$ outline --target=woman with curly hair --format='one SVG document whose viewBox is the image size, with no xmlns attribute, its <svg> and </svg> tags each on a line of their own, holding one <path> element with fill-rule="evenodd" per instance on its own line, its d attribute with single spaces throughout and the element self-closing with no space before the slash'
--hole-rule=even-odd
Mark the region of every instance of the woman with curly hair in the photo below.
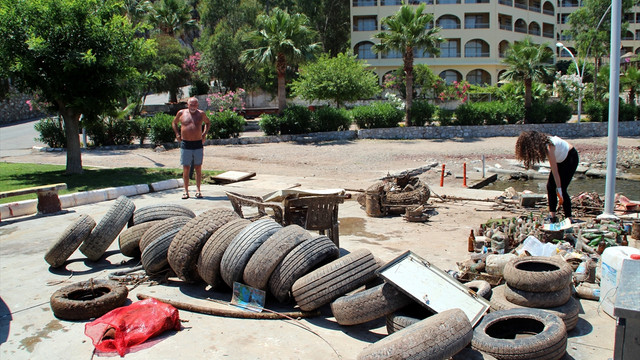
<svg viewBox="0 0 640 360">
<path fill-rule="evenodd" d="M 534 131 L 523 131 L 517 139 L 515 150 L 517 160 L 522 160 L 527 169 L 531 168 L 534 164 L 548 160 L 551 171 L 547 184 L 547 191 L 550 216 L 550 222 L 557 222 L 556 211 L 558 204 L 558 200 L 563 209 L 565 218 L 571 219 L 571 199 L 567 192 L 567 188 L 577 168 L 579 161 L 578 153 L 573 145 L 558 137 Z"/>
</svg>

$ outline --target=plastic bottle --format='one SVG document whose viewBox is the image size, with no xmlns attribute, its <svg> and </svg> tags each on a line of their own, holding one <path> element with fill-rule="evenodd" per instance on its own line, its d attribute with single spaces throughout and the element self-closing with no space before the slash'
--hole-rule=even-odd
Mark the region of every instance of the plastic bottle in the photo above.
<svg viewBox="0 0 640 360">
<path fill-rule="evenodd" d="M 582 261 L 577 268 L 574 273 L 576 281 L 580 283 L 584 282 L 586 280 L 588 273 L 588 266 L 587 261 Z"/>
</svg>

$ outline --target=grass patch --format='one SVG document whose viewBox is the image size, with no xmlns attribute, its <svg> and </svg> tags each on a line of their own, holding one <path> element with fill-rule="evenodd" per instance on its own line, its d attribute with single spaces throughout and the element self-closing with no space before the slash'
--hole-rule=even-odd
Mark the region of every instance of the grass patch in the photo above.
<svg viewBox="0 0 640 360">
<path fill-rule="evenodd" d="M 21 164 L 1 162 L 0 167 L 0 191 L 5 191 L 58 183 L 67 183 L 67 190 L 61 190 L 59 194 L 64 194 L 105 188 L 139 184 L 146 184 L 169 179 L 182 178 L 182 169 L 138 168 L 112 168 L 106 169 L 85 167 L 83 173 L 70 175 L 65 173 L 66 166 L 61 165 Z M 37 198 L 37 194 L 29 194 L 0 199 L 0 203 L 5 203 Z M 210 176 L 217 175 L 223 171 L 203 171 L 203 180 Z"/>
</svg>

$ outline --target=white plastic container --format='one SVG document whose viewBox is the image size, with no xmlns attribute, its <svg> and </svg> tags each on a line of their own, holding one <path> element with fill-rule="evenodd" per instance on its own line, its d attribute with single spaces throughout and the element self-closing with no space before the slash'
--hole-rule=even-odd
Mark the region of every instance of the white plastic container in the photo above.
<svg viewBox="0 0 640 360">
<path fill-rule="evenodd" d="M 600 300 L 603 310 L 608 314 L 613 317 L 613 309 L 616 297 L 617 288 L 620 275 L 619 275 L 622 265 L 624 259 L 630 259 L 632 254 L 640 254 L 640 249 L 627 246 L 617 246 L 606 248 L 602 254 L 601 259 L 601 267 L 600 272 L 601 276 L 600 291 Z"/>
<path fill-rule="evenodd" d="M 558 249 L 556 244 L 550 243 L 543 243 L 538 240 L 535 236 L 528 236 L 524 241 L 521 249 L 517 250 L 518 254 L 522 254 L 525 250 L 532 256 L 552 256 L 558 254 Z"/>
<path fill-rule="evenodd" d="M 489 274 L 494 275 L 498 275 L 502 276 L 503 274 L 505 265 L 510 261 L 518 257 L 517 255 L 509 253 L 510 254 L 496 254 L 488 255 L 486 259 L 485 271 Z"/>
</svg>

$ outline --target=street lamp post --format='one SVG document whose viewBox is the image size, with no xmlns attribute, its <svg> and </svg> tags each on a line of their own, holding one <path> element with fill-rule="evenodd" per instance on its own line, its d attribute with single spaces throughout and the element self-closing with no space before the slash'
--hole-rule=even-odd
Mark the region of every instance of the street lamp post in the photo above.
<svg viewBox="0 0 640 360">
<path fill-rule="evenodd" d="M 558 42 L 556 46 L 561 49 L 565 49 L 570 55 L 575 65 L 577 74 L 579 78 L 578 99 L 577 109 L 578 123 L 580 122 L 581 118 L 582 99 L 583 81 L 584 69 L 581 71 L 578 63 L 572 52 L 562 43 Z"/>
</svg>

